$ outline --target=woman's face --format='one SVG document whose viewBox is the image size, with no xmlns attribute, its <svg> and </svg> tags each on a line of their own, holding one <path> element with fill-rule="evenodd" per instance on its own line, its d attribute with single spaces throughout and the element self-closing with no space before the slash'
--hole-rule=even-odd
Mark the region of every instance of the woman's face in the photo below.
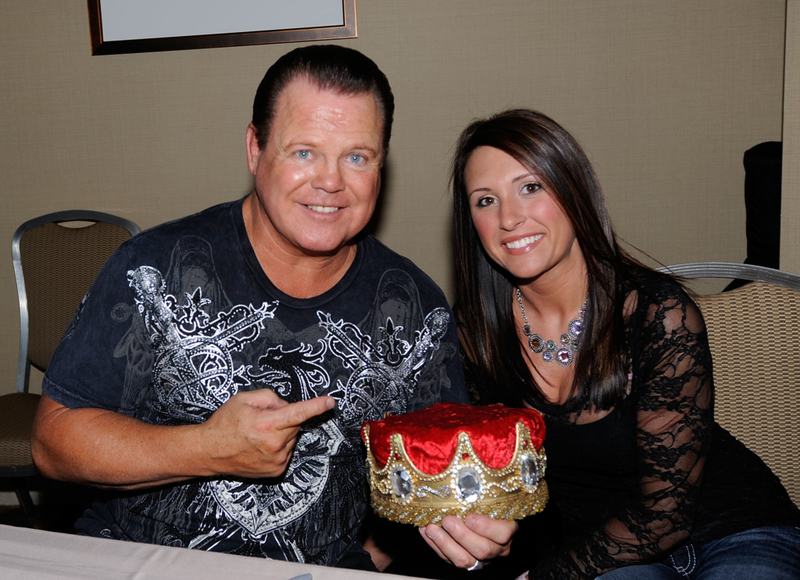
<svg viewBox="0 0 800 580">
<path fill-rule="evenodd" d="M 483 146 L 476 149 L 469 158 L 465 171 L 465 181 L 472 219 L 483 246 L 489 256 L 518 280 L 528 280 L 577 268 L 583 271 L 584 261 L 571 224 L 563 210 L 539 176 L 506 153 L 493 147 Z"/>
</svg>

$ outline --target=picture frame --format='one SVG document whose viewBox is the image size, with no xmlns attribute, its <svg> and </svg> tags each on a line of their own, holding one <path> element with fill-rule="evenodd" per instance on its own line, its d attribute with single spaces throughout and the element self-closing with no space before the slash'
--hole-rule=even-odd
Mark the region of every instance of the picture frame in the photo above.
<svg viewBox="0 0 800 580">
<path fill-rule="evenodd" d="M 287 2 L 282 0 L 138 0 L 88 0 L 92 55 L 104 55 L 239 46 L 276 43 L 346 39 L 357 37 L 356 0 L 307 0 Z"/>
</svg>

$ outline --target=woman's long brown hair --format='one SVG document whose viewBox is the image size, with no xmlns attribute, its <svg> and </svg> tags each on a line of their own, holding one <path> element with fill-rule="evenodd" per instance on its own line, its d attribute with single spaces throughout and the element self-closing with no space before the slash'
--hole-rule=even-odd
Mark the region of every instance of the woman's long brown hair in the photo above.
<svg viewBox="0 0 800 580">
<path fill-rule="evenodd" d="M 584 385 L 590 385 L 590 405 L 603 410 L 620 401 L 627 382 L 627 353 L 623 315 L 625 296 L 629 281 L 637 278 L 660 276 L 619 249 L 598 179 L 582 148 L 568 132 L 546 115 L 526 109 L 512 109 L 474 122 L 465 129 L 458 141 L 452 167 L 454 246 L 456 270 L 456 306 L 463 344 L 472 361 L 480 366 L 492 381 L 497 400 L 514 406 L 526 401 L 535 406 L 542 403 L 542 396 L 525 362 L 515 327 L 513 308 L 513 281 L 510 274 L 493 262 L 485 253 L 472 221 L 465 180 L 466 166 L 472 153 L 480 146 L 494 147 L 506 153 L 539 176 L 569 219 L 585 258 L 588 276 L 588 302 L 581 347 L 575 359 L 575 376 L 571 393 L 573 398 Z"/>
</svg>

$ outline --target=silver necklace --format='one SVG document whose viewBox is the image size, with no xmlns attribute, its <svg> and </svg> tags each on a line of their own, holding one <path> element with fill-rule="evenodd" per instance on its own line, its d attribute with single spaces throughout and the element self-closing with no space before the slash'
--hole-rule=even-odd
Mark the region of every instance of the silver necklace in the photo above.
<svg viewBox="0 0 800 580">
<path fill-rule="evenodd" d="M 580 346 L 580 339 L 583 329 L 583 322 L 586 312 L 586 306 L 588 298 L 580 309 L 578 318 L 572 319 L 568 325 L 567 332 L 560 336 L 560 346 L 553 340 L 546 340 L 540 335 L 532 333 L 525 310 L 520 289 L 516 288 L 516 297 L 519 304 L 524 323 L 522 331 L 528 339 L 528 345 L 531 351 L 536 354 L 541 353 L 544 362 L 550 362 L 554 360 L 563 366 L 571 365 Z"/>
</svg>

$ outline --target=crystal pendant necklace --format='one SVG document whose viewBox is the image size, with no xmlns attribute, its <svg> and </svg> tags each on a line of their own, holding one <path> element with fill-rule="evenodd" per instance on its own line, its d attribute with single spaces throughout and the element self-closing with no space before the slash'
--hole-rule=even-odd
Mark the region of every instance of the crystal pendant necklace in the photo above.
<svg viewBox="0 0 800 580">
<path fill-rule="evenodd" d="M 574 360 L 575 354 L 580 349 L 580 339 L 583 329 L 583 322 L 586 312 L 586 306 L 588 299 L 580 309 L 578 318 L 571 320 L 565 333 L 560 336 L 560 345 L 553 340 L 546 340 L 540 335 L 532 333 L 526 314 L 520 289 L 516 288 L 516 297 L 519 304 L 524 323 L 523 332 L 528 339 L 528 345 L 531 351 L 537 354 L 541 353 L 544 362 L 550 362 L 554 360 L 563 366 L 570 366 Z"/>
</svg>

